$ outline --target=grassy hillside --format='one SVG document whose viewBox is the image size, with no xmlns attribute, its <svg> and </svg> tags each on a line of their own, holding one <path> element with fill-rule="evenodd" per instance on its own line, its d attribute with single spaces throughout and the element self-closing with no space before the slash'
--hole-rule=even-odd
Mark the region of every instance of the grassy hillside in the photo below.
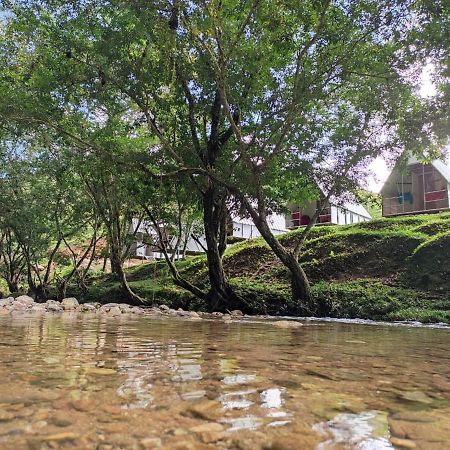
<svg viewBox="0 0 450 450">
<path fill-rule="evenodd" d="M 379 220 L 346 226 L 322 226 L 314 228 L 306 244 L 301 261 L 310 279 L 315 297 L 325 305 L 330 316 L 350 318 L 368 318 L 380 320 L 419 320 L 427 322 L 450 322 L 450 213 L 443 213 Z M 255 239 L 230 246 L 224 258 L 224 267 L 232 283 L 250 304 L 248 312 L 268 314 L 300 314 L 299 310 L 290 298 L 289 275 L 262 239 Z M 173 286 L 164 262 L 144 264 L 129 270 L 130 286 L 151 303 L 166 303 L 176 307 L 204 308 L 204 306 L 185 292 Z M 207 287 L 207 270 L 204 255 L 178 262 L 180 273 L 199 285 Z M 118 300 L 117 284 L 106 277 L 93 279 L 89 299 Z M 296 230 L 279 237 L 286 246 L 293 246 L 301 231 Z"/>
</svg>

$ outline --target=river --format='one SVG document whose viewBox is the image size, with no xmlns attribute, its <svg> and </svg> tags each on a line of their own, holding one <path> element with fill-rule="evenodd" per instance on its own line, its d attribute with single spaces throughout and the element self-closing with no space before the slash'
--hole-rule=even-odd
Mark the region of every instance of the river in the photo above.
<svg viewBox="0 0 450 450">
<path fill-rule="evenodd" d="M 26 312 L 0 316 L 0 449 L 158 449 L 271 449 L 275 450 L 308 449 L 355 449 L 372 450 L 397 448 L 440 449 L 450 448 L 450 330 L 439 328 L 364 324 L 327 321 L 304 321 L 301 328 L 281 329 L 263 321 L 244 320 L 231 322 L 134 316 L 110 317 L 72 313 L 40 315 Z"/>
</svg>

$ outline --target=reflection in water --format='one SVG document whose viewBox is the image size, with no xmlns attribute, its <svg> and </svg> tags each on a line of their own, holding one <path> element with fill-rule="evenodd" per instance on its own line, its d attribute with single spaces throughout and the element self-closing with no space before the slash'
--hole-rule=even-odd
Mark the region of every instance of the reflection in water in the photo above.
<svg viewBox="0 0 450 450">
<path fill-rule="evenodd" d="M 195 391 L 187 392 L 181 394 L 181 398 L 184 400 L 197 400 L 202 398 L 205 396 L 206 392 L 205 390 L 199 390 Z"/>
<path fill-rule="evenodd" d="M 398 440 L 412 448 L 439 449 L 450 447 L 450 333 L 446 330 L 309 322 L 300 330 L 279 329 L 263 323 L 196 322 L 140 317 L 105 319 L 87 315 L 36 316 L 15 314 L 0 317 L 0 449 L 32 448 L 141 448 L 150 438 L 155 448 L 175 449 L 181 435 L 190 448 L 232 449 L 243 448 L 272 448 L 300 449 L 390 449 Z"/>
<path fill-rule="evenodd" d="M 288 424 L 291 420 L 287 420 L 290 415 L 286 412 L 281 409 L 283 403 L 282 394 L 285 390 L 284 388 L 271 388 L 262 392 L 260 395 L 262 403 L 261 407 L 269 409 L 265 416 L 275 419 L 279 419 L 274 421 L 268 424 L 271 426 L 280 426 Z"/>
<path fill-rule="evenodd" d="M 358 450 L 388 450 L 393 448 L 389 440 L 389 432 L 387 418 L 387 414 L 379 411 L 369 411 L 358 414 L 340 414 L 328 422 L 318 424 L 313 427 L 317 430 L 332 436 L 332 438 L 318 445 L 318 450 L 334 449 L 337 444 L 346 444 Z"/>
<path fill-rule="evenodd" d="M 246 374 L 235 374 L 237 375 L 233 375 L 225 376 L 223 379 L 223 383 L 226 385 L 234 385 L 243 384 L 256 380 L 256 375 Z"/>
<path fill-rule="evenodd" d="M 251 415 L 245 415 L 245 416 L 233 418 L 226 418 L 221 421 L 231 426 L 228 429 L 229 432 L 233 432 L 243 430 L 254 430 L 262 425 L 262 421 L 258 417 Z"/>
<path fill-rule="evenodd" d="M 147 407 L 152 402 L 153 398 L 151 393 L 152 385 L 149 380 L 151 379 L 152 372 L 151 371 L 152 368 L 150 364 L 140 364 L 139 362 L 135 365 L 127 363 L 124 361 L 118 361 L 119 372 L 126 374 L 127 378 L 118 388 L 116 392 L 118 395 L 126 400 L 125 404 L 122 407 L 126 409 L 143 408 Z"/>
<path fill-rule="evenodd" d="M 261 394 L 262 406 L 268 408 L 280 408 L 282 404 L 282 400 L 281 396 L 282 390 L 278 388 L 273 388 L 265 390 Z"/>
<path fill-rule="evenodd" d="M 248 390 L 246 391 L 240 391 L 227 393 L 220 396 L 219 400 L 223 405 L 225 409 L 245 409 L 254 404 L 246 397 L 250 394 L 256 393 L 256 390 Z"/>
</svg>

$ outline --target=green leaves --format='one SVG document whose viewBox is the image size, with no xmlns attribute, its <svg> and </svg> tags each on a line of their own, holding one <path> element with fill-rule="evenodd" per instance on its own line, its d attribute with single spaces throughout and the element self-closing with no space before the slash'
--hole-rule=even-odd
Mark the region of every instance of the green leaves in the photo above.
<svg viewBox="0 0 450 450">
<path fill-rule="evenodd" d="M 129 217 L 139 211 L 137 204 L 156 203 L 163 221 L 173 221 L 172 206 L 180 202 L 196 215 L 198 199 L 209 185 L 217 184 L 217 192 L 234 192 L 237 199 L 256 200 L 266 208 L 283 210 L 289 202 L 304 203 L 318 197 L 316 182 L 339 195 L 365 181 L 367 162 L 385 151 L 394 156 L 406 149 L 417 153 L 440 147 L 448 135 L 448 59 L 447 55 L 449 10 L 444 2 L 389 0 L 328 1 L 252 0 L 209 2 L 161 1 L 129 2 L 10 0 L 0 33 L 0 125 L 9 137 L 18 136 L 34 156 L 33 163 L 46 164 L 45 176 L 67 163 L 74 175 L 70 183 L 52 172 L 59 189 L 70 191 L 94 201 L 97 209 Z M 436 68 L 438 81 L 444 85 L 436 99 L 422 99 L 417 92 L 417 78 L 412 71 L 430 60 Z M 155 177 L 188 169 L 190 173 L 166 178 L 158 184 Z M 35 198 L 45 197 L 35 185 Z"/>
</svg>

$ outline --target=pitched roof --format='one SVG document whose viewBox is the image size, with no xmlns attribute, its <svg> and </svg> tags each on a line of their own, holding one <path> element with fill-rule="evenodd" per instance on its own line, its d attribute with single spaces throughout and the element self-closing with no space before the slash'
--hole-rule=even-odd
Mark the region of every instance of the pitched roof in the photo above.
<svg viewBox="0 0 450 450">
<path fill-rule="evenodd" d="M 442 161 L 440 160 L 436 160 L 431 163 L 436 170 L 445 178 L 448 183 L 450 183 L 450 166 L 449 166 Z"/>
<path fill-rule="evenodd" d="M 431 165 L 443 176 L 446 181 L 450 184 L 450 166 L 443 161 L 438 159 L 437 159 L 430 162 Z M 380 191 L 383 196 L 383 192 L 390 182 L 391 177 L 393 176 L 397 168 L 397 164 L 391 172 Z M 407 167 L 415 164 L 424 164 L 414 156 L 410 156 L 407 162 Z"/>
</svg>

